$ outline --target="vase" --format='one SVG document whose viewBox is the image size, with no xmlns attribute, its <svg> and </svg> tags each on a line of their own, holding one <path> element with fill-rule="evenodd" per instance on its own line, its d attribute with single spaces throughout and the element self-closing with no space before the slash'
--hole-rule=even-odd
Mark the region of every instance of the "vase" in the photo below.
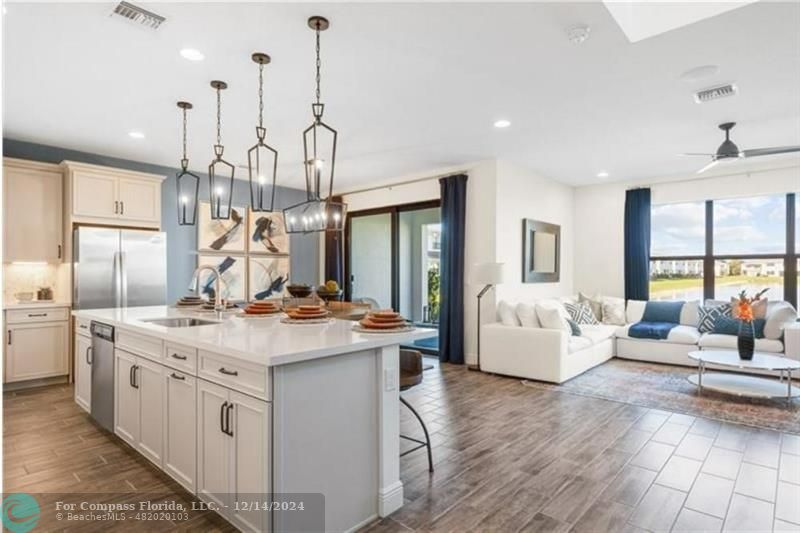
<svg viewBox="0 0 800 533">
<path fill-rule="evenodd" d="M 754 352 L 755 341 L 754 327 L 752 321 L 741 321 L 739 327 L 737 340 L 737 344 L 739 355 L 742 360 L 752 360 Z"/>
</svg>

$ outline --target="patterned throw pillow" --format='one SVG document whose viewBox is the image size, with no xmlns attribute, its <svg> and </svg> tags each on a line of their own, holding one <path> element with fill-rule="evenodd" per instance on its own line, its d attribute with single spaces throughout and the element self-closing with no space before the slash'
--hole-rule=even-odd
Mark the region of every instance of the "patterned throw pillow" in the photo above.
<svg viewBox="0 0 800 533">
<path fill-rule="evenodd" d="M 717 318 L 721 316 L 730 317 L 731 315 L 731 305 L 727 303 L 716 306 L 703 306 L 699 307 L 699 318 L 698 331 L 701 333 L 707 333 L 713 331 L 714 329 Z"/>
<path fill-rule="evenodd" d="M 569 324 L 571 331 L 571 335 L 574 336 L 581 336 L 582 332 L 579 326 L 575 321 L 571 319 L 567 319 L 567 323 Z"/>
<path fill-rule="evenodd" d="M 599 323 L 594 314 L 589 304 L 585 303 L 564 303 L 564 306 L 572 319 L 577 324 L 597 325 Z"/>
</svg>

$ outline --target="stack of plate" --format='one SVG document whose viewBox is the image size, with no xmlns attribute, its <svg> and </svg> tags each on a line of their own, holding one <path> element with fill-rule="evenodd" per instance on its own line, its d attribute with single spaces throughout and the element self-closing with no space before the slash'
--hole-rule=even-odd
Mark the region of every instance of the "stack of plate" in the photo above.
<svg viewBox="0 0 800 533">
<path fill-rule="evenodd" d="M 414 329 L 400 314 L 392 310 L 374 311 L 369 313 L 360 321 L 354 327 L 357 331 L 383 333 L 392 333 L 410 331 Z"/>
<path fill-rule="evenodd" d="M 298 307 L 287 311 L 288 319 L 282 320 L 286 323 L 321 323 L 328 322 L 330 313 L 322 307 L 318 305 L 302 305 Z"/>
<path fill-rule="evenodd" d="M 209 301 L 204 301 L 199 309 L 202 311 L 215 311 L 215 304 L 214 300 L 207 300 Z M 222 300 L 222 304 L 224 305 L 226 311 L 233 310 L 237 309 L 234 303 L 228 300 Z"/>
<path fill-rule="evenodd" d="M 187 308 L 195 307 L 203 305 L 204 302 L 201 297 L 191 295 L 182 297 L 176 302 L 175 306 L 178 308 Z"/>
<path fill-rule="evenodd" d="M 245 316 L 269 316 L 281 312 L 281 307 L 276 303 L 272 301 L 255 301 L 248 304 L 240 315 Z"/>
</svg>

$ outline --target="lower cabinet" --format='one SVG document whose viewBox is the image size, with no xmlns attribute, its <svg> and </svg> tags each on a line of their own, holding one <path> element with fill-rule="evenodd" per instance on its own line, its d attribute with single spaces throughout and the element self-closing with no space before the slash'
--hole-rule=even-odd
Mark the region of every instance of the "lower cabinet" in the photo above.
<svg viewBox="0 0 800 533">
<path fill-rule="evenodd" d="M 270 404 L 203 380 L 198 380 L 198 426 L 197 495 L 214 506 L 222 515 L 240 529 L 247 531 L 266 531 L 270 529 L 269 513 L 259 510 L 242 510 L 235 502 L 255 502 L 268 501 L 270 489 L 271 429 Z"/>
<path fill-rule="evenodd" d="M 75 383 L 74 392 L 75 402 L 87 412 L 91 412 L 91 389 L 92 385 L 91 380 L 91 338 L 81 334 L 76 334 L 74 345 L 74 363 Z"/>
<path fill-rule="evenodd" d="M 182 372 L 167 369 L 167 380 L 165 402 L 166 430 L 165 437 L 164 470 L 174 479 L 193 494 L 196 490 L 197 409 L 197 381 L 195 377 Z"/>
<path fill-rule="evenodd" d="M 163 465 L 164 433 L 164 401 L 166 385 L 166 369 L 162 365 L 117 349 L 115 353 L 116 360 L 115 371 L 115 433 L 150 460 L 159 466 Z"/>
<path fill-rule="evenodd" d="M 23 323 L 12 323 L 7 325 L 6 340 L 4 382 L 14 382 L 68 375 L 69 322 L 41 322 L 31 321 Z"/>
</svg>

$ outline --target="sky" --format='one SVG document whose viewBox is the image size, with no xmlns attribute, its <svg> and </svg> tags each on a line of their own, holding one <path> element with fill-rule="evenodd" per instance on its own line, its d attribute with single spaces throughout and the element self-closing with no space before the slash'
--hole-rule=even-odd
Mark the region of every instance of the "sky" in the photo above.
<svg viewBox="0 0 800 533">
<path fill-rule="evenodd" d="M 776 195 L 714 201 L 714 255 L 732 255 L 785 253 L 786 195 Z M 651 229 L 651 256 L 690 255 L 704 255 L 705 213 L 704 201 L 654 206 L 652 210 Z M 800 239 L 800 217 L 796 222 Z"/>
</svg>

